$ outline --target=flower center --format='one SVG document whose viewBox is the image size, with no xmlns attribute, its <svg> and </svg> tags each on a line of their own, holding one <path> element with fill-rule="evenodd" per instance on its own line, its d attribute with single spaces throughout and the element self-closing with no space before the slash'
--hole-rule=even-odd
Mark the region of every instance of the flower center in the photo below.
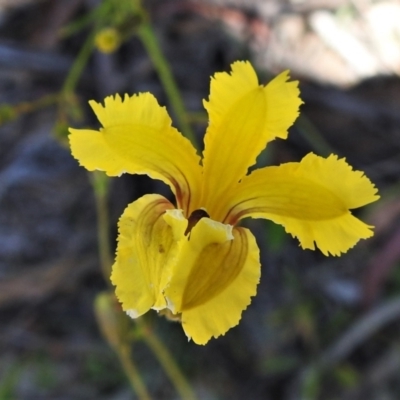
<svg viewBox="0 0 400 400">
<path fill-rule="evenodd" d="M 188 225 L 186 229 L 184 234 L 185 236 L 189 235 L 194 226 L 199 222 L 201 218 L 205 217 L 209 218 L 209 216 L 207 212 L 203 209 L 198 209 L 193 211 L 188 219 Z"/>
</svg>

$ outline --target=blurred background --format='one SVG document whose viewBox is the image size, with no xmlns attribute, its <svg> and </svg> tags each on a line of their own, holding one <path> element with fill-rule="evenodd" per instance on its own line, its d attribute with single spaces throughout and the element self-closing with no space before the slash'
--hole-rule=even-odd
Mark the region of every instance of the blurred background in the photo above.
<svg viewBox="0 0 400 400">
<path fill-rule="evenodd" d="M 200 144 L 207 122 L 201 100 L 208 97 L 210 74 L 228 70 L 233 60 L 250 59 L 255 66 L 263 83 L 282 70 L 290 69 L 292 77 L 299 80 L 303 101 L 302 114 L 290 132 L 289 140 L 272 142 L 259 159 L 259 166 L 299 160 L 311 151 L 324 156 L 335 153 L 366 174 L 380 190 L 381 201 L 354 213 L 375 228 L 374 238 L 360 243 L 340 258 L 323 256 L 319 251 L 304 251 L 281 228 L 265 221 L 245 221 L 255 234 L 261 250 L 262 276 L 257 295 L 237 327 L 203 347 L 188 342 L 179 325 L 150 314 L 147 323 L 169 350 L 199 399 L 344 400 L 399 400 L 400 396 L 400 4 L 397 0 L 156 0 L 142 3 L 178 85 Z M 116 356 L 99 331 L 93 309 L 93 300 L 108 286 L 102 276 L 98 254 L 96 204 L 90 175 L 71 157 L 66 140 L 66 127 L 99 126 L 87 103 L 91 98 L 101 102 L 107 94 L 151 91 L 163 105 L 170 106 L 155 66 L 136 32 L 142 21 L 125 13 L 121 1 L 79 0 L 0 0 L 0 400 L 64 400 L 72 399 L 123 400 L 136 399 Z M 145 193 L 169 193 L 163 185 L 144 176 L 125 176 L 109 181 L 110 246 L 115 249 L 116 222 L 127 204 Z M 133 342 L 132 356 L 153 399 L 167 400 L 180 398 L 160 364 L 142 340 Z M 109 47 L 92 48 L 93 35 L 108 27 L 114 28 Z"/>
</svg>

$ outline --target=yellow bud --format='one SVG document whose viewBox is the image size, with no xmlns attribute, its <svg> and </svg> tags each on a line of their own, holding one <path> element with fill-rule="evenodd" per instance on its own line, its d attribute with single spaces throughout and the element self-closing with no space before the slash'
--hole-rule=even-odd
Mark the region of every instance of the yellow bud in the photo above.
<svg viewBox="0 0 400 400">
<path fill-rule="evenodd" d="M 121 42 L 121 38 L 117 30 L 113 28 L 104 28 L 97 33 L 95 37 L 95 44 L 98 50 L 103 53 L 108 54 L 113 52 L 117 50 Z"/>
<path fill-rule="evenodd" d="M 127 324 L 127 320 L 126 315 L 122 313 L 120 306 L 113 293 L 103 292 L 98 294 L 94 303 L 94 308 L 97 321 L 101 332 L 103 336 L 113 349 L 117 349 L 126 342 Z"/>
</svg>

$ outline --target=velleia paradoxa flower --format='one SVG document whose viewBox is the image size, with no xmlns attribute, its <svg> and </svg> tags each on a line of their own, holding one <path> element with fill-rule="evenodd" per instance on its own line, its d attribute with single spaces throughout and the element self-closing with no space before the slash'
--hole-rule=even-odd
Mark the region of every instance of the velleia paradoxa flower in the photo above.
<svg viewBox="0 0 400 400">
<path fill-rule="evenodd" d="M 260 275 L 259 249 L 251 232 L 238 224 L 244 217 L 266 218 L 284 226 L 287 232 L 298 239 L 303 249 L 315 249 L 315 245 L 326 255 L 341 255 L 359 241 L 373 236 L 372 228 L 353 216 L 350 210 L 363 206 L 378 199 L 376 188 L 361 171 L 354 171 L 345 161 L 334 155 L 324 158 L 310 153 L 300 161 L 248 171 L 268 142 L 276 138 L 286 139 L 290 127 L 298 116 L 300 103 L 298 82 L 289 82 L 288 71 L 282 73 L 265 86 L 259 84 L 255 71 L 249 62 L 234 62 L 231 73 L 217 73 L 211 80 L 210 98 L 204 104 L 209 116 L 203 155 L 199 156 L 192 144 L 173 127 L 167 112 L 149 92 L 122 98 L 118 95 L 105 98 L 104 105 L 91 101 L 90 103 L 102 126 L 101 130 L 70 129 L 70 143 L 73 156 L 89 171 L 100 170 L 113 177 L 123 173 L 146 174 L 169 185 L 175 196 L 176 204 L 157 194 L 148 194 L 128 205 L 119 221 L 118 243 L 111 278 L 124 311 L 134 319 L 151 310 L 168 310 L 179 318 L 186 335 L 198 344 L 206 344 L 210 338 L 222 335 L 237 324 L 255 294 Z"/>
</svg>

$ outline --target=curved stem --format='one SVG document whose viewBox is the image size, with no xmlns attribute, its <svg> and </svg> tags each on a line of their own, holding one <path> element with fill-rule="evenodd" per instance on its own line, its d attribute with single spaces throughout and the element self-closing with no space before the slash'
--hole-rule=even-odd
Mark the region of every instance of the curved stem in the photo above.
<svg viewBox="0 0 400 400">
<path fill-rule="evenodd" d="M 158 337 L 147 325 L 141 317 L 135 320 L 138 327 L 140 328 L 141 338 L 148 346 L 152 351 L 180 395 L 182 399 L 189 400 L 196 400 L 196 397 L 190 385 L 179 368 L 171 354 Z"/>
<path fill-rule="evenodd" d="M 120 361 L 129 380 L 132 387 L 137 394 L 140 400 L 151 400 L 150 394 L 149 394 L 139 373 L 138 369 L 132 359 L 130 352 L 130 347 L 124 345 L 118 347 L 117 351 Z"/>
<path fill-rule="evenodd" d="M 140 400 L 150 400 L 150 396 L 143 381 L 139 371 L 132 358 L 130 341 L 128 337 L 129 331 L 126 316 L 120 308 L 116 307 L 117 301 L 113 293 L 109 291 L 105 291 L 98 294 L 95 299 L 94 304 L 94 310 L 98 326 L 103 338 L 107 341 L 109 345 L 115 352 L 133 390 L 138 396 Z"/>
<path fill-rule="evenodd" d="M 61 92 L 67 95 L 73 92 L 82 73 L 88 61 L 93 49 L 94 38 L 95 34 L 95 30 L 93 29 L 84 43 L 78 55 L 75 60 L 65 81 Z"/>
</svg>

